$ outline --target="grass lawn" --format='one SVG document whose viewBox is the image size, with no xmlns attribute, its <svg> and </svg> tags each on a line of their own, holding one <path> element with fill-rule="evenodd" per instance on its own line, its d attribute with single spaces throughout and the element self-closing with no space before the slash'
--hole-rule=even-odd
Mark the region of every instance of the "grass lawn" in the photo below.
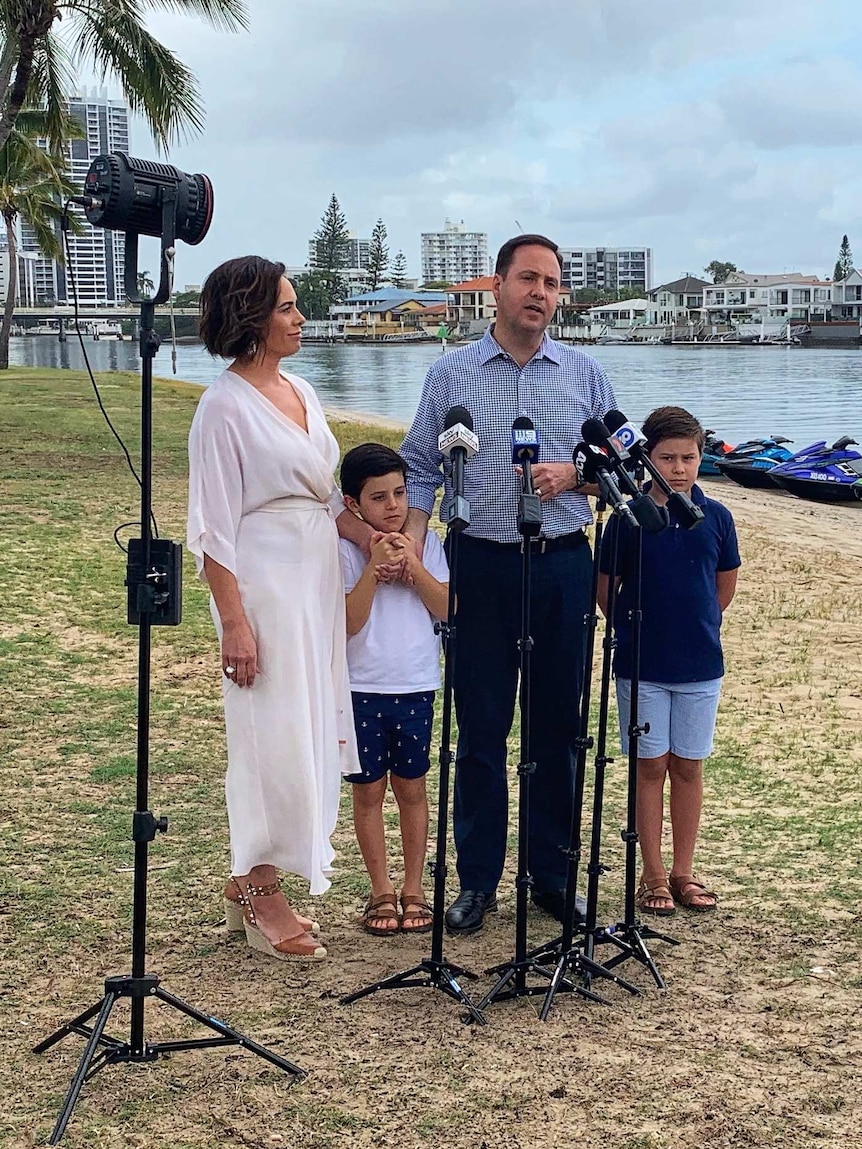
<svg viewBox="0 0 862 1149">
<path fill-rule="evenodd" d="M 659 994 L 641 969 L 623 969 L 645 992 L 633 1000 L 612 989 L 610 1009 L 560 995 L 547 1025 L 536 1019 L 541 998 L 494 1007 L 483 1030 L 463 1026 L 452 1003 L 432 991 L 399 991 L 343 1008 L 338 995 L 408 965 L 427 952 L 428 939 L 372 940 L 355 925 L 367 885 L 350 827 L 347 793 L 336 839 L 339 871 L 331 891 L 312 908 L 297 882 L 296 898 L 322 920 L 331 958 L 314 967 L 269 963 L 223 932 L 219 894 L 228 867 L 219 658 L 205 593 L 186 554 L 182 626 L 153 630 L 150 805 L 171 824 L 150 848 L 149 964 L 169 990 L 229 1021 L 312 1072 L 291 1090 L 283 1076 L 244 1051 L 183 1053 L 154 1065 L 110 1067 L 86 1085 L 64 1142 L 71 1147 L 375 1146 L 509 1149 L 608 1142 L 622 1149 L 853 1145 L 862 1125 L 859 1094 L 862 912 L 862 747 L 862 509 L 807 506 L 721 490 L 738 521 L 745 565 L 725 629 L 729 674 L 709 776 L 699 867 L 723 898 L 715 916 L 678 915 L 666 926 L 683 944 L 652 949 L 670 988 Z M 2 1067 L 5 1087 L 0 1146 L 29 1146 L 47 1138 L 82 1046 L 75 1036 L 38 1058 L 29 1047 L 100 995 L 103 977 L 129 968 L 137 632 L 125 623 L 125 558 L 111 534 L 139 514 L 138 490 L 80 372 L 14 369 L 0 373 L 3 560 L 0 566 L 0 812 L 5 860 L 0 876 Z M 154 507 L 161 536 L 184 540 L 188 427 L 200 390 L 190 384 L 156 382 Z M 512 849 L 499 912 L 477 938 L 447 941 L 447 956 L 479 971 L 510 956 L 514 913 Z M 623 875 L 624 762 L 609 769 L 605 811 L 603 914 L 619 914 Z M 139 383 L 135 376 L 111 373 L 98 381 L 110 415 L 136 457 Z M 400 432 L 338 419 L 331 424 L 344 450 L 369 438 L 398 446 Z M 187 1022 L 155 1005 L 146 1016 L 152 1039 L 192 1035 Z M 530 917 L 533 942 L 552 936 L 553 922 L 538 913 Z M 128 1036 L 126 1005 L 120 1005 L 110 1032 Z M 394 810 L 386 807 L 394 857 L 399 840 Z"/>
</svg>

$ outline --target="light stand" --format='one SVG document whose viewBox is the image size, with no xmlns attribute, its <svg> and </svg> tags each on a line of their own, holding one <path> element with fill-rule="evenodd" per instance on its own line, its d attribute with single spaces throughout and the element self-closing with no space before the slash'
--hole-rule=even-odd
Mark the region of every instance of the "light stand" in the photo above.
<svg viewBox="0 0 862 1149">
<path fill-rule="evenodd" d="M 470 524 L 469 505 L 463 495 L 455 495 L 447 525 L 447 546 L 449 565 L 447 621 L 438 623 L 436 628 L 442 637 L 444 661 L 442 721 L 435 860 L 429 861 L 429 869 L 434 881 L 431 954 L 408 969 L 385 978 L 341 998 L 341 1004 L 347 1004 L 381 990 L 417 987 L 436 988 L 466 1008 L 465 1020 L 485 1025 L 486 1018 L 461 987 L 457 978 L 476 979 L 477 975 L 446 961 L 443 954 L 444 908 L 446 894 L 449 779 L 453 756 L 451 750 L 452 704 L 456 643 L 456 583 L 458 564 L 458 548 L 460 532 Z M 456 457 L 455 464 L 463 467 L 463 457 Z"/>
<path fill-rule="evenodd" d="M 239 1045 L 296 1078 L 305 1076 L 303 1070 L 219 1020 L 191 1006 L 161 987 L 158 975 L 146 972 L 147 859 L 149 842 L 167 829 L 167 818 L 155 816 L 148 808 L 151 627 L 155 625 L 177 625 L 180 620 L 180 545 L 152 538 L 152 362 L 160 342 L 154 328 L 155 305 L 169 298 L 176 229 L 176 189 L 169 186 L 162 190 L 161 278 L 158 291 L 153 299 L 142 298 L 137 289 L 137 233 L 125 233 L 125 288 L 130 301 L 140 303 L 140 352 L 142 363 L 141 418 L 141 539 L 130 545 L 127 578 L 130 623 L 139 627 L 137 705 L 136 806 L 131 824 L 134 844 L 134 876 L 131 973 L 106 978 L 104 996 L 35 1046 L 33 1051 L 40 1054 L 73 1032 L 88 1039 L 48 1143 L 54 1145 L 62 1138 L 84 1083 L 107 1065 L 126 1062 L 147 1063 L 177 1051 Z M 215 1032 L 219 1036 L 159 1042 L 146 1041 L 144 1024 L 145 1002 L 152 997 Z M 130 1033 L 127 1042 L 104 1033 L 114 1006 L 121 998 L 130 998 Z"/>
</svg>

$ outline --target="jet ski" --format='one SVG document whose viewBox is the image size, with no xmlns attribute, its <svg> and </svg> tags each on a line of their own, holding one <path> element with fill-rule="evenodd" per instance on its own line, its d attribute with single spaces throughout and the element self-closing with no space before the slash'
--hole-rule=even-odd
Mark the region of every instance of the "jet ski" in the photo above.
<svg viewBox="0 0 862 1149">
<path fill-rule="evenodd" d="M 739 445 L 716 461 L 716 468 L 719 474 L 747 488 L 773 488 L 770 473 L 775 466 L 794 457 L 793 453 L 783 445 L 792 441 L 784 436 L 775 436 L 767 439 L 751 440 Z"/>
<path fill-rule="evenodd" d="M 862 453 L 849 449 L 859 444 L 853 439 L 844 435 L 829 447 L 824 439 L 793 458 L 772 468 L 769 474 L 775 484 L 801 498 L 824 502 L 843 502 L 862 501 Z"/>
<path fill-rule="evenodd" d="M 716 464 L 734 449 L 717 436 L 713 430 L 705 430 L 705 437 L 704 448 L 698 471 L 698 476 L 719 476 L 720 473 Z"/>
</svg>

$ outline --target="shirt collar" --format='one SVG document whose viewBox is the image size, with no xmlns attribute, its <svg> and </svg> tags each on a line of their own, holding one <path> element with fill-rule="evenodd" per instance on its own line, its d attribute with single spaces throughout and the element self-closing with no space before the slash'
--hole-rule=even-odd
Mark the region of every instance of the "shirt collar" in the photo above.
<svg viewBox="0 0 862 1149">
<path fill-rule="evenodd" d="M 479 364 L 484 365 L 497 356 L 503 355 L 508 357 L 508 353 L 502 348 L 493 335 L 494 325 L 490 324 L 478 344 Z M 543 336 L 542 343 L 532 359 L 545 358 L 558 365 L 561 361 L 558 348 L 554 341 L 549 337 L 546 330 Z"/>
</svg>

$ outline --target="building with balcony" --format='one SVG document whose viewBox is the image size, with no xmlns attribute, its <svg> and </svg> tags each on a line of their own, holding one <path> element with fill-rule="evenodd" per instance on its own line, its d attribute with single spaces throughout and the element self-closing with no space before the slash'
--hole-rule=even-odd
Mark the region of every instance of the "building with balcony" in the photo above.
<svg viewBox="0 0 862 1149">
<path fill-rule="evenodd" d="M 704 304 L 704 291 L 711 286 L 708 282 L 690 275 L 686 275 L 680 279 L 663 284 L 648 293 L 650 304 L 648 316 L 651 323 L 663 326 L 671 326 L 699 322 Z"/>
<path fill-rule="evenodd" d="M 651 286 L 653 256 L 651 248 L 578 248 L 565 246 L 560 248 L 562 263 L 562 285 L 572 291 L 585 288 L 601 291 L 617 291 L 625 287 L 640 287 L 646 295 Z"/>
<path fill-rule="evenodd" d="M 746 323 L 756 324 L 770 321 L 826 322 L 832 311 L 833 297 L 832 282 L 799 273 L 769 274 L 753 274 L 734 271 L 723 283 L 708 285 L 704 288 L 703 307 L 704 319 L 710 323 L 728 323 L 734 326 Z"/>
<path fill-rule="evenodd" d="M 77 216 L 82 228 L 81 234 L 68 233 L 69 266 L 58 264 L 41 256 L 33 230 L 24 222 L 21 228 L 22 251 L 36 255 L 34 273 L 37 302 L 73 303 L 71 280 L 73 276 L 79 303 L 82 307 L 125 303 L 124 274 L 124 234 L 94 227 L 85 218 L 82 209 L 74 205 L 69 210 Z M 69 113 L 85 128 L 85 138 L 68 141 L 66 148 L 68 171 L 72 181 L 82 186 L 91 162 L 97 155 L 115 151 L 129 152 L 129 107 L 124 101 L 107 97 L 105 89 L 95 89 L 71 96 L 68 102 Z"/>
<path fill-rule="evenodd" d="M 832 319 L 837 320 L 847 320 L 856 319 L 862 323 L 862 274 L 854 268 L 849 275 L 842 280 L 834 282 L 832 288 Z"/>
<path fill-rule="evenodd" d="M 421 234 L 421 255 L 422 279 L 424 283 L 439 282 L 457 283 L 479 277 L 486 276 L 489 270 L 488 243 L 487 233 L 467 231 L 463 221 L 454 223 L 447 219 L 442 232 Z"/>
</svg>

